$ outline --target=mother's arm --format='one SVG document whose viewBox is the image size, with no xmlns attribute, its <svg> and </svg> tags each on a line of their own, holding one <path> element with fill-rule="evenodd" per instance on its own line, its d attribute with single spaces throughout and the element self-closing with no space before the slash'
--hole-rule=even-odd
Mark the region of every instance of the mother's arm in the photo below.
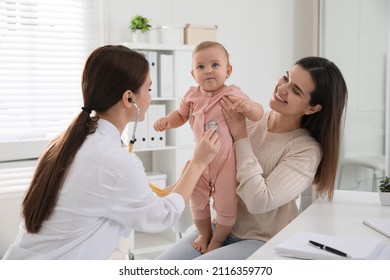
<svg viewBox="0 0 390 280">
<path fill-rule="evenodd" d="M 237 189 L 237 193 L 244 202 L 251 213 L 262 213 L 270 211 L 279 207 L 293 200 L 308 187 L 311 185 L 321 158 L 321 150 L 318 144 L 314 140 L 298 144 L 280 159 L 278 164 L 266 178 L 263 175 L 263 169 L 254 153 L 246 131 L 245 119 L 242 114 L 238 113 L 231 109 L 232 102 L 225 98 L 221 101 L 223 112 L 233 138 L 235 150 L 237 166 L 237 180 L 239 184 Z"/>
<path fill-rule="evenodd" d="M 297 143 L 294 147 L 281 157 L 273 170 L 264 178 L 262 167 L 252 149 L 248 138 L 235 142 L 235 149 L 237 165 L 237 180 L 239 184 L 237 188 L 237 193 L 244 202 L 249 212 L 254 213 L 264 213 L 275 209 L 292 201 L 312 184 L 319 163 L 321 158 L 321 150 L 315 140 L 303 143 Z"/>
</svg>

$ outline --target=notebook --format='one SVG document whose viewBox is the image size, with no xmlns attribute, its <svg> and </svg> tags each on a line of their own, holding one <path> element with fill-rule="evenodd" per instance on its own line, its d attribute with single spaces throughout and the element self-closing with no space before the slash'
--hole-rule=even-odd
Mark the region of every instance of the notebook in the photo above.
<svg viewBox="0 0 390 280">
<path fill-rule="evenodd" d="M 327 235 L 309 232 L 299 231 L 292 236 L 274 247 L 276 253 L 282 256 L 303 259 L 328 260 L 334 260 L 341 259 L 339 260 L 362 259 L 376 259 L 381 253 L 384 248 L 386 248 L 386 243 L 383 239 L 362 237 L 354 237 Z M 309 240 L 315 241 L 343 252 L 349 255 L 350 258 L 345 257 L 332 253 L 309 244 Z"/>
<path fill-rule="evenodd" d="M 364 218 L 362 223 L 370 227 L 386 236 L 390 238 L 390 219 L 369 218 Z"/>
</svg>

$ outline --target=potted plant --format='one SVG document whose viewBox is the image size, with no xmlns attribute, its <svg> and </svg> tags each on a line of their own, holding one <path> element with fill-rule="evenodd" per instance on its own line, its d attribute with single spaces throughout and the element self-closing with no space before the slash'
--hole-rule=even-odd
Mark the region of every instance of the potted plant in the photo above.
<svg viewBox="0 0 390 280">
<path fill-rule="evenodd" d="M 389 205 L 390 207 L 390 177 L 385 176 L 383 180 L 380 181 L 379 190 L 380 190 L 379 194 L 381 203 L 383 205 Z"/>
<path fill-rule="evenodd" d="M 151 26 L 148 18 L 144 17 L 140 15 L 134 15 L 136 16 L 132 17 L 129 23 L 129 27 L 132 32 L 133 38 L 133 42 L 147 42 L 148 40 L 148 33 L 151 29 Z"/>
</svg>

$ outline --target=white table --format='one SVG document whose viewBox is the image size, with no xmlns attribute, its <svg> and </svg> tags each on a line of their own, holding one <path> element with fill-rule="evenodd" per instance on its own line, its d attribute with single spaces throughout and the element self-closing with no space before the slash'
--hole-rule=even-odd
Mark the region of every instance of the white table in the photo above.
<svg viewBox="0 0 390 280">
<path fill-rule="evenodd" d="M 390 245 L 390 239 L 369 227 L 363 224 L 363 218 L 390 218 L 390 206 L 381 206 L 378 193 L 340 190 L 335 190 L 334 198 L 331 203 L 326 199 L 320 198 L 313 203 L 294 220 L 252 255 L 247 259 L 265 259 L 269 260 L 276 259 L 289 259 L 275 254 L 274 247 L 281 242 L 285 240 L 298 231 L 303 231 L 341 236 L 370 237 L 382 238 L 387 241 L 389 247 Z"/>
</svg>

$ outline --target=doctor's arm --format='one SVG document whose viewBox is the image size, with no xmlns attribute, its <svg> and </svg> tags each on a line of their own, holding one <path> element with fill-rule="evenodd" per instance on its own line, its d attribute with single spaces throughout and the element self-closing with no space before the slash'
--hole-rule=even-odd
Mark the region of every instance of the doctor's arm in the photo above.
<svg viewBox="0 0 390 280">
<path fill-rule="evenodd" d="M 192 158 L 187 167 L 184 171 L 182 175 L 174 186 L 171 192 L 176 192 L 182 196 L 187 203 L 194 189 L 196 184 L 204 170 L 212 160 L 213 160 L 220 148 L 221 144 L 218 134 L 219 133 L 215 133 L 216 129 L 215 127 L 212 127 L 207 130 L 199 143 L 196 147 Z"/>
</svg>

